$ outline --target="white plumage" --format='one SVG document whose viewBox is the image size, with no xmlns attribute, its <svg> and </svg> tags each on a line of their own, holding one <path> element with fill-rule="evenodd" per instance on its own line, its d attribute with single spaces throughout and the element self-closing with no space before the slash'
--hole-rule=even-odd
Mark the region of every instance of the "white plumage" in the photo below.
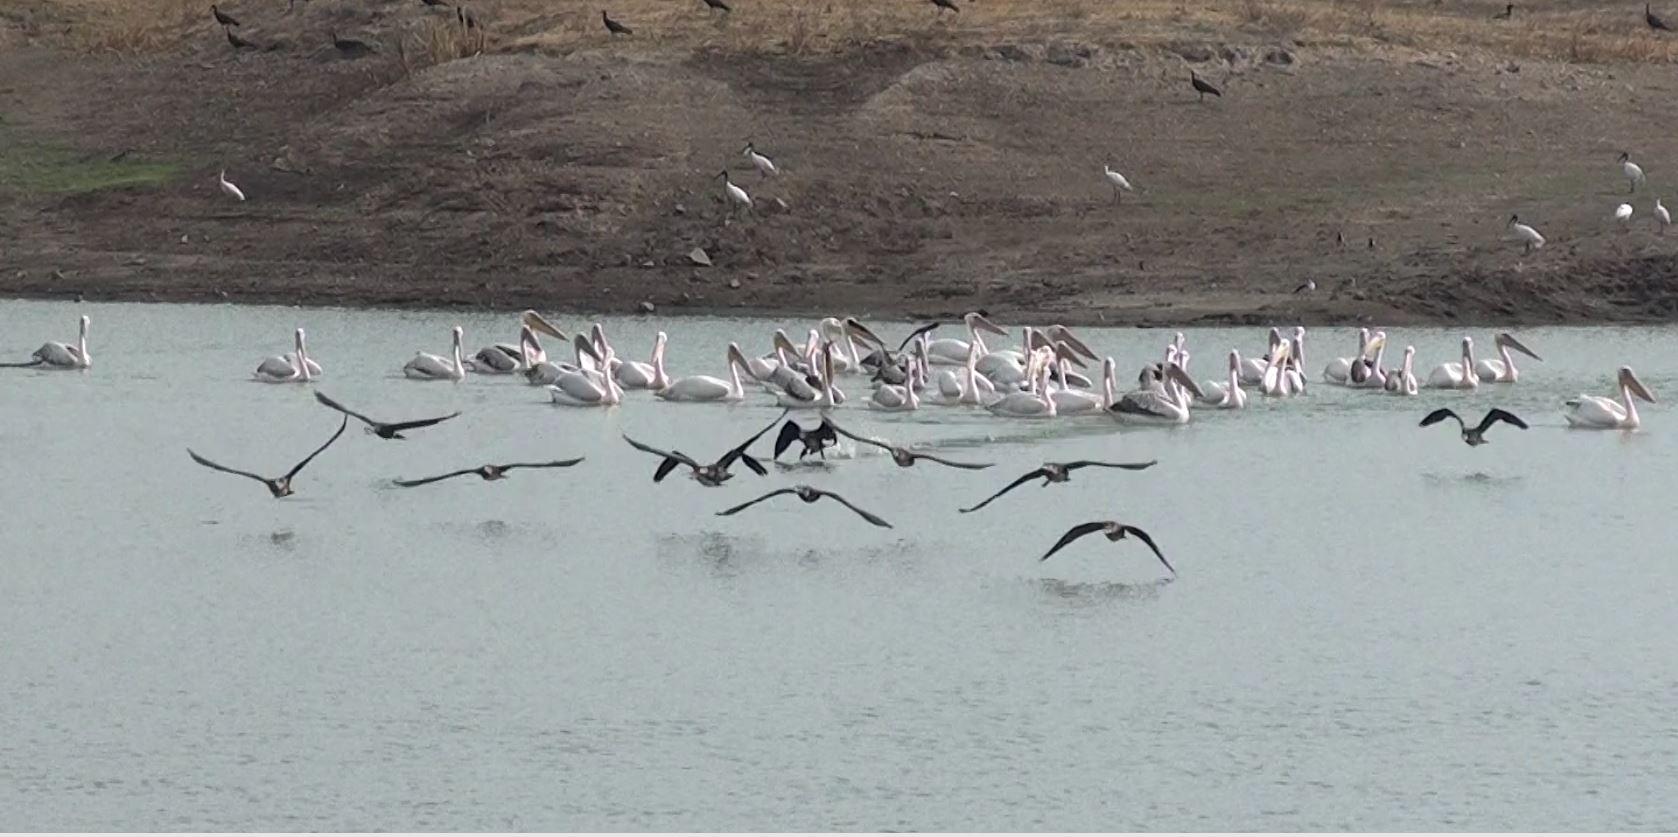
<svg viewBox="0 0 1678 837">
<path fill-rule="evenodd" d="M 1519 221 L 1518 215 L 1512 215 L 1508 223 L 1509 227 L 1519 239 L 1523 241 L 1525 252 L 1530 252 L 1543 247 L 1546 240 L 1536 229 Z"/>
<path fill-rule="evenodd" d="M 1641 167 L 1629 160 L 1629 153 L 1622 153 L 1619 158 L 1622 165 L 1622 172 L 1629 182 L 1631 192 L 1635 192 L 1637 185 L 1645 181 L 1645 175 Z"/>
<path fill-rule="evenodd" d="M 1615 220 L 1624 228 L 1628 226 L 1634 213 L 1632 205 L 1628 203 L 1622 203 L 1616 209 L 1614 215 Z"/>
<path fill-rule="evenodd" d="M 1667 208 L 1662 204 L 1661 199 L 1657 198 L 1654 205 L 1653 213 L 1659 224 L 1661 234 L 1664 234 L 1664 230 L 1671 224 L 1671 217 Z"/>
<path fill-rule="evenodd" d="M 748 143 L 744 150 L 744 154 L 763 177 L 775 176 L 779 173 L 778 169 L 771 159 L 757 151 L 752 144 Z"/>
<path fill-rule="evenodd" d="M 219 186 L 222 192 L 240 201 L 247 199 L 241 189 L 225 178 L 225 169 L 220 172 L 218 176 Z"/>
<path fill-rule="evenodd" d="M 1122 202 L 1120 196 L 1122 191 L 1134 191 L 1132 185 L 1124 175 L 1104 164 L 1104 175 L 1106 179 L 1114 189 L 1115 202 Z"/>
<path fill-rule="evenodd" d="M 726 170 L 719 173 L 724 182 L 725 192 L 731 205 L 741 206 L 749 209 L 754 205 L 750 196 L 743 188 L 732 182 Z"/>
</svg>

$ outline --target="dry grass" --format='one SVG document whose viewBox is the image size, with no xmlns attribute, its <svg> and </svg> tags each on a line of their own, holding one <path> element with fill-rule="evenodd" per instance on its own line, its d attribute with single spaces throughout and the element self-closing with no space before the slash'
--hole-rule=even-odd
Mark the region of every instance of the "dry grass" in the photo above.
<svg viewBox="0 0 1678 837">
<path fill-rule="evenodd" d="M 479 0 L 474 6 L 489 31 L 459 32 L 437 19 L 404 37 L 404 48 L 417 63 L 434 63 L 481 51 L 572 51 L 609 49 L 632 53 L 690 50 L 796 55 L 842 54 L 864 46 L 892 43 L 955 47 L 1053 40 L 1149 45 L 1189 39 L 1211 42 L 1297 41 L 1348 49 L 1403 49 L 1427 53 L 1443 51 L 1577 63 L 1678 63 L 1678 37 L 1649 31 L 1635 8 L 1605 7 L 1591 0 L 1535 0 L 1519 4 L 1513 21 L 1492 20 L 1501 0 L 1437 4 L 1429 0 L 970 0 L 959 14 L 942 13 L 923 0 L 738 0 L 734 14 L 713 13 L 697 0 L 611 0 L 602 4 L 569 3 L 557 13 L 551 0 Z M 67 43 L 93 51 L 145 52 L 168 49 L 205 25 L 208 4 L 197 0 L 43 0 L 53 19 L 66 21 Z M 610 39 L 598 19 L 601 6 L 635 29 L 634 37 Z M 411 3 L 385 6 L 386 20 L 411 17 Z M 317 12 L 300 4 L 297 16 L 268 22 L 276 26 Z"/>
</svg>

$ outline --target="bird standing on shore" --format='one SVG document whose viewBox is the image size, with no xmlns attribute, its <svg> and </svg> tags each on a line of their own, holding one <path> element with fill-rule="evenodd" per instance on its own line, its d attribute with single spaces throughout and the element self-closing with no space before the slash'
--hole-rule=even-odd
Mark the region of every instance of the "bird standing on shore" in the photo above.
<svg viewBox="0 0 1678 837">
<path fill-rule="evenodd" d="M 1621 225 L 1622 230 L 1629 229 L 1629 224 L 1634 212 L 1632 205 L 1628 203 L 1622 203 L 1616 209 L 1614 215 L 1615 220 Z"/>
<path fill-rule="evenodd" d="M 752 142 L 748 142 L 742 152 L 752 163 L 761 176 L 765 178 L 779 174 L 778 169 L 771 159 L 757 151 Z"/>
<path fill-rule="evenodd" d="M 1199 101 L 1203 102 L 1206 95 L 1209 94 L 1221 98 L 1221 90 L 1215 86 L 1201 78 L 1195 71 L 1191 70 L 1191 84 L 1199 95 Z"/>
<path fill-rule="evenodd" d="M 1108 165 L 1104 164 L 1104 177 L 1112 187 L 1115 204 L 1122 203 L 1121 193 L 1127 191 L 1134 191 L 1132 185 L 1122 173 L 1111 169 Z"/>
<path fill-rule="evenodd" d="M 612 36 L 623 35 L 627 36 L 633 34 L 633 30 L 629 27 L 618 22 L 610 18 L 605 10 L 601 10 L 601 15 L 605 27 Z"/>
<path fill-rule="evenodd" d="M 1649 27 L 1656 30 L 1671 31 L 1671 28 L 1659 17 L 1655 15 L 1652 11 L 1649 3 L 1646 3 L 1645 12 L 1645 21 Z"/>
<path fill-rule="evenodd" d="M 1491 408 L 1476 427 L 1468 427 L 1458 415 L 1448 408 L 1438 408 L 1422 419 L 1419 426 L 1425 427 L 1441 422 L 1447 418 L 1455 420 L 1459 425 L 1462 440 L 1471 447 L 1488 443 L 1484 436 L 1488 429 L 1496 422 L 1503 421 L 1521 429 L 1528 429 L 1528 425 L 1517 416 L 1498 408 Z"/>
<path fill-rule="evenodd" d="M 224 27 L 239 26 L 241 25 L 239 21 L 231 16 L 226 14 L 220 10 L 216 4 L 212 4 L 211 8 L 213 16 L 218 23 Z"/>
<path fill-rule="evenodd" d="M 1529 253 L 1544 246 L 1546 240 L 1536 229 L 1519 221 L 1518 215 L 1512 214 L 1507 225 L 1524 244 L 1524 252 Z"/>
<path fill-rule="evenodd" d="M 1641 167 L 1630 161 L 1629 152 L 1623 152 L 1617 159 L 1622 165 L 1622 172 L 1629 182 L 1630 186 L 1628 193 L 1635 193 L 1637 186 L 1647 179 Z"/>
<path fill-rule="evenodd" d="M 742 207 L 748 210 L 752 208 L 753 202 L 748 193 L 742 188 L 732 182 L 726 169 L 719 173 L 719 177 L 723 180 L 727 199 L 730 205 L 729 212 L 731 216 L 735 207 Z"/>
<path fill-rule="evenodd" d="M 1669 211 L 1662 203 L 1661 199 L 1657 198 L 1654 205 L 1653 213 L 1659 225 L 1659 233 L 1663 235 L 1665 230 L 1671 223 L 1671 217 Z"/>
<path fill-rule="evenodd" d="M 225 174 L 225 168 L 218 174 L 218 181 L 219 187 L 223 193 L 240 201 L 244 201 L 246 198 L 243 192 L 234 184 L 226 179 Z"/>
</svg>

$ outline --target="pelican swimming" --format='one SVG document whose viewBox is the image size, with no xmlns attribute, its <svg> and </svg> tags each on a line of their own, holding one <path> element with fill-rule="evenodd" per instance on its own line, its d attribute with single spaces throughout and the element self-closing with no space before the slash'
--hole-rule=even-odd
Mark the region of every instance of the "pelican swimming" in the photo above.
<svg viewBox="0 0 1678 837">
<path fill-rule="evenodd" d="M 1384 389 L 1388 394 L 1408 396 L 1416 396 L 1419 392 L 1418 382 L 1413 370 L 1413 365 L 1415 350 L 1414 346 L 1406 346 L 1401 367 L 1397 372 L 1389 372 L 1385 380 Z"/>
<path fill-rule="evenodd" d="M 309 382 L 316 376 L 320 375 L 321 367 L 308 356 L 304 329 L 299 327 L 294 331 L 294 353 L 290 355 L 278 355 L 267 357 L 260 362 L 253 376 L 257 381 L 270 383 Z"/>
<path fill-rule="evenodd" d="M 729 379 L 725 380 L 705 375 L 696 375 L 670 380 L 664 372 L 662 352 L 655 356 L 658 379 L 668 381 L 665 386 L 653 392 L 658 398 L 668 401 L 697 402 L 740 401 L 745 398 L 741 380 L 741 370 L 747 367 L 745 359 L 737 344 L 731 342 L 726 351 Z"/>
<path fill-rule="evenodd" d="M 988 350 L 979 332 L 983 331 L 1006 337 L 1008 332 L 990 321 L 983 315 L 975 312 L 963 315 L 963 320 L 967 327 L 969 339 L 941 338 L 930 341 L 926 349 L 933 364 L 960 365 L 964 364 L 970 348 L 976 346 L 979 357 L 988 354 Z"/>
<path fill-rule="evenodd" d="M 621 361 L 614 356 L 607 356 L 602 367 L 603 374 L 591 375 L 586 372 L 562 374 L 556 382 L 548 387 L 552 403 L 563 406 L 584 407 L 611 407 L 621 403 L 623 390 L 617 385 L 614 373 L 617 366 Z"/>
<path fill-rule="evenodd" d="M 1190 421 L 1190 396 L 1203 399 L 1206 393 L 1174 361 L 1163 365 L 1158 377 L 1147 386 L 1124 394 L 1108 411 L 1109 415 L 1122 421 L 1157 424 L 1181 424 Z"/>
<path fill-rule="evenodd" d="M 1520 221 L 1518 215 L 1512 214 L 1507 225 L 1514 232 L 1515 236 L 1523 242 L 1525 252 L 1529 254 L 1536 249 L 1541 249 L 1547 241 L 1535 228 Z"/>
<path fill-rule="evenodd" d="M 1241 387 L 1242 358 L 1237 350 L 1231 349 L 1228 360 L 1228 376 L 1226 382 L 1208 381 L 1202 384 L 1203 393 L 1201 403 L 1219 409 L 1244 409 L 1248 402 L 1248 396 Z"/>
<path fill-rule="evenodd" d="M 483 374 L 510 374 L 528 370 L 532 364 L 546 361 L 546 354 L 535 332 L 541 332 L 560 340 L 567 339 L 566 335 L 534 310 L 527 310 L 521 313 L 519 339 L 517 344 L 495 344 L 481 349 L 465 362 L 470 371 Z"/>
<path fill-rule="evenodd" d="M 0 368 L 20 368 L 41 367 L 57 370 L 88 369 L 91 365 L 91 358 L 87 344 L 87 335 L 90 322 L 88 316 L 84 315 L 79 318 L 79 329 L 77 341 L 74 345 L 56 342 L 46 342 L 32 354 L 30 360 L 17 363 L 0 363 Z"/>
<path fill-rule="evenodd" d="M 420 352 L 402 368 L 403 374 L 410 379 L 425 380 L 443 380 L 462 381 L 466 376 L 466 368 L 462 356 L 463 329 L 456 325 L 452 330 L 452 360 L 437 355 Z"/>
<path fill-rule="evenodd" d="M 1464 389 L 1476 389 L 1479 383 L 1479 377 L 1475 369 L 1472 337 L 1464 336 L 1462 340 L 1462 362 L 1449 362 L 1441 364 L 1431 371 L 1426 385 L 1431 388 Z"/>
<path fill-rule="evenodd" d="M 1027 390 L 1010 392 L 984 406 L 995 415 L 1026 418 L 1053 418 L 1057 413 L 1055 400 L 1047 395 L 1049 373 L 1047 363 L 1042 354 L 1037 354 L 1027 363 L 1031 384 Z"/>
<path fill-rule="evenodd" d="M 644 362 L 625 360 L 617 369 L 616 375 L 619 385 L 627 389 L 662 389 L 668 384 L 668 380 L 661 376 L 661 360 L 666 349 L 668 338 L 665 332 L 660 331 L 656 334 L 650 362 Z"/>
<path fill-rule="evenodd" d="M 1247 357 L 1242 360 L 1240 375 L 1241 383 L 1250 386 L 1259 386 L 1262 382 L 1269 355 L 1282 341 L 1280 330 L 1273 326 L 1269 331 L 1266 354 L 1262 357 Z"/>
<path fill-rule="evenodd" d="M 527 380 L 531 385 L 547 386 L 557 383 L 562 376 L 569 374 L 586 374 L 586 369 L 583 362 L 585 357 L 598 358 L 591 342 L 584 335 L 578 334 L 571 339 L 576 361 L 573 365 L 546 360 L 528 362 L 524 373 Z"/>
<path fill-rule="evenodd" d="M 908 361 L 908 377 L 902 385 L 881 384 L 875 390 L 870 399 L 870 406 L 876 409 L 891 411 L 911 411 L 919 409 L 920 403 L 917 388 L 922 385 L 921 376 L 921 360 L 912 356 Z"/>
<path fill-rule="evenodd" d="M 1494 344 L 1498 349 L 1499 359 L 1486 359 L 1478 361 L 1475 365 L 1475 371 L 1483 383 L 1512 383 L 1519 380 L 1519 372 L 1514 363 L 1510 348 L 1536 360 L 1543 361 L 1538 355 L 1518 341 L 1514 336 L 1506 332 L 1501 332 L 1494 336 Z"/>
<path fill-rule="evenodd" d="M 1113 403 L 1113 379 L 1116 366 L 1110 357 L 1103 361 L 1103 377 L 1102 392 L 1098 393 L 1083 389 L 1076 389 L 1064 384 L 1052 387 L 1048 396 L 1054 401 L 1057 415 L 1073 415 L 1104 410 Z M 1063 367 L 1067 362 L 1063 357 L 1059 362 L 1062 371 L 1061 376 L 1063 383 L 1068 376 Z"/>
<path fill-rule="evenodd" d="M 834 350 L 832 343 L 828 341 L 820 349 L 821 372 L 814 382 L 800 378 L 784 390 L 776 393 L 778 406 L 791 409 L 827 409 L 842 403 L 843 399 L 835 385 Z M 816 358 L 811 358 L 812 365 Z"/>
<path fill-rule="evenodd" d="M 1345 384 L 1348 380 L 1352 365 L 1355 361 L 1366 357 L 1371 337 L 1369 328 L 1359 328 L 1358 333 L 1358 351 L 1355 356 L 1334 358 L 1325 367 L 1323 374 L 1325 380 L 1332 383 Z"/>
<path fill-rule="evenodd" d="M 1386 372 L 1381 363 L 1384 357 L 1384 348 L 1386 336 L 1384 331 L 1378 331 L 1371 335 L 1365 356 L 1354 360 L 1345 383 L 1350 388 L 1384 388 Z M 1372 357 L 1366 353 L 1373 351 Z"/>
<path fill-rule="evenodd" d="M 1570 427 L 1584 429 L 1635 429 L 1640 427 L 1640 418 L 1636 409 L 1634 397 L 1650 403 L 1656 403 L 1655 396 L 1641 382 L 1630 367 L 1620 367 L 1617 375 L 1620 400 L 1601 396 L 1581 395 L 1575 399 L 1565 402 L 1564 416 Z"/>
</svg>

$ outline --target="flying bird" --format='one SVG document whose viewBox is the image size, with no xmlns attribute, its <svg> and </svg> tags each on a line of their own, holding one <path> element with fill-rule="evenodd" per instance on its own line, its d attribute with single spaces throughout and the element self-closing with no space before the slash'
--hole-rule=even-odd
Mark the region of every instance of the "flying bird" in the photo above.
<svg viewBox="0 0 1678 837">
<path fill-rule="evenodd" d="M 1201 78 L 1195 71 L 1191 70 L 1191 85 L 1199 95 L 1199 101 L 1203 102 L 1206 95 L 1209 94 L 1221 98 L 1221 90 L 1215 86 Z"/>
<path fill-rule="evenodd" d="M 293 495 L 292 481 L 300 471 L 322 452 L 332 445 L 343 433 L 347 427 L 348 417 L 341 419 L 340 428 L 323 444 L 294 466 L 283 476 L 276 478 L 268 478 L 249 472 L 226 467 L 205 458 L 188 449 L 189 456 L 200 465 L 218 471 L 249 478 L 264 484 L 275 499 Z"/>
<path fill-rule="evenodd" d="M 414 487 L 462 476 L 475 475 L 486 481 L 504 480 L 508 471 L 524 468 L 538 469 L 570 467 L 584 461 L 580 458 L 530 463 L 488 464 L 473 468 L 459 470 L 435 476 L 414 480 L 393 480 L 394 484 L 401 487 Z"/>
<path fill-rule="evenodd" d="M 1490 427 L 1497 422 L 1502 421 L 1522 429 L 1527 429 L 1528 425 L 1521 419 L 1513 414 L 1498 408 L 1491 408 L 1482 419 L 1479 424 L 1469 428 L 1458 415 L 1448 408 L 1438 408 L 1422 419 L 1419 426 L 1426 427 L 1443 421 L 1448 418 L 1456 421 L 1459 425 L 1461 438 L 1470 446 L 1478 446 L 1486 443 L 1485 434 Z"/>
<path fill-rule="evenodd" d="M 605 27 L 611 36 L 624 35 L 633 35 L 633 29 L 612 19 L 608 16 L 605 10 L 601 10 L 601 14 Z"/>
<path fill-rule="evenodd" d="M 1129 470 L 1143 470 L 1155 465 L 1158 461 L 1151 460 L 1146 462 L 1134 463 L 1113 463 L 1090 461 L 1078 461 L 1066 463 L 1045 462 L 1043 466 L 1024 475 L 1009 484 L 1000 491 L 973 507 L 960 509 L 964 513 L 977 511 L 1008 492 L 1032 480 L 1041 478 L 1045 487 L 1051 483 L 1068 482 L 1072 471 L 1081 468 L 1093 466 Z"/>
<path fill-rule="evenodd" d="M 803 448 L 797 457 L 801 460 L 811 454 L 818 454 L 825 460 L 825 449 L 837 445 L 837 437 L 831 425 L 825 422 L 810 430 L 806 430 L 794 420 L 788 419 L 782 428 L 775 442 L 773 458 L 777 459 L 795 442 L 801 443 Z"/>
<path fill-rule="evenodd" d="M 1038 560 L 1044 561 L 1069 544 L 1085 536 L 1098 532 L 1103 533 L 1110 542 L 1117 542 L 1129 536 L 1145 544 L 1175 578 L 1175 570 L 1165 557 L 1149 534 L 1139 528 L 1114 521 L 1095 521 L 1078 525 L 1068 530 L 1052 548 Z"/>
<path fill-rule="evenodd" d="M 379 422 L 347 408 L 317 390 L 314 394 L 318 402 L 327 407 L 364 422 L 368 426 L 366 431 L 384 439 L 402 440 L 406 438 L 400 431 L 417 429 L 435 425 L 461 415 L 458 411 L 441 417 L 392 423 Z"/>
<path fill-rule="evenodd" d="M 737 460 L 760 476 L 767 476 L 767 470 L 757 459 L 746 453 L 747 449 L 781 420 L 777 419 L 736 447 L 728 451 L 714 463 L 703 465 L 680 451 L 665 451 L 636 441 L 624 434 L 625 441 L 638 450 L 660 456 L 663 460 L 655 470 L 653 478 L 654 483 L 660 482 L 679 465 L 687 465 L 692 471 L 692 477 L 705 487 L 717 487 L 732 477 L 730 469 Z"/>
<path fill-rule="evenodd" d="M 805 485 L 798 485 L 793 487 L 775 490 L 742 504 L 717 512 L 717 516 L 729 516 L 776 496 L 791 494 L 795 495 L 805 503 L 814 503 L 824 497 L 830 498 L 845 506 L 875 526 L 883 528 L 892 528 L 891 524 L 879 517 L 854 505 L 836 493 L 821 490 Z"/>
<path fill-rule="evenodd" d="M 824 418 L 823 426 L 838 434 L 857 442 L 880 448 L 889 452 L 895 463 L 900 467 L 910 467 L 918 460 L 925 460 L 956 468 L 970 470 L 978 470 L 992 467 L 993 463 L 966 463 L 953 461 L 929 454 L 915 452 L 874 439 L 864 437 L 847 431 Z"/>
<path fill-rule="evenodd" d="M 212 4 L 211 9 L 215 20 L 224 27 L 237 26 L 241 25 L 239 21 L 231 16 L 226 14 L 220 10 L 216 4 Z"/>
</svg>

